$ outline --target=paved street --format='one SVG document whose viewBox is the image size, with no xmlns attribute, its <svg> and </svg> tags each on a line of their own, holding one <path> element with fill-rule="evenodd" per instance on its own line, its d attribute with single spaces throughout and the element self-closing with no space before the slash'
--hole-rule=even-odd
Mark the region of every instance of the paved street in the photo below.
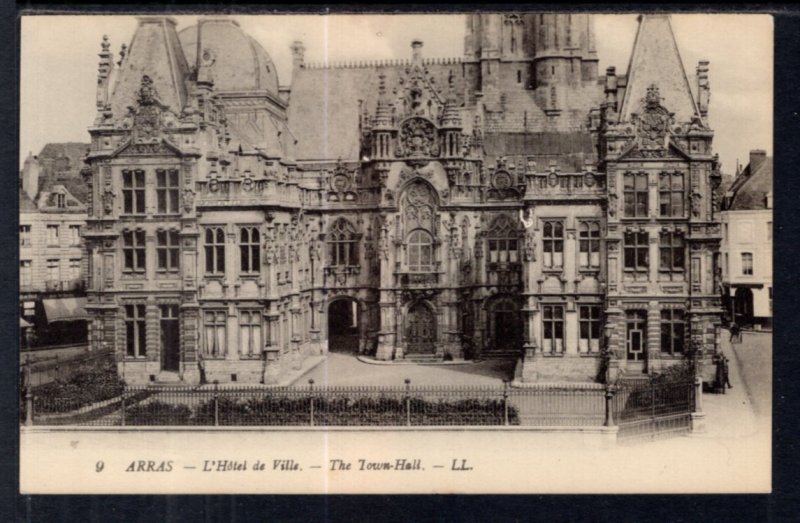
<svg viewBox="0 0 800 523">
<path fill-rule="evenodd" d="M 477 363 L 430 365 L 406 364 L 371 364 L 360 361 L 353 355 L 330 352 L 324 362 L 299 378 L 294 384 L 306 384 L 309 379 L 313 379 L 317 385 L 341 386 L 373 386 L 377 385 L 402 386 L 406 378 L 411 380 L 412 385 L 439 385 L 444 386 L 465 385 L 501 385 L 503 379 L 512 379 L 514 367 L 514 361 L 485 361 Z"/>
</svg>

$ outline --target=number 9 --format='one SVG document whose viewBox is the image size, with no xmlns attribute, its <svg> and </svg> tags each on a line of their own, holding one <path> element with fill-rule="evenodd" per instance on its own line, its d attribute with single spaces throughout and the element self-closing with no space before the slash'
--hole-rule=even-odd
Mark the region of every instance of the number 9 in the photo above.
<svg viewBox="0 0 800 523">
<path fill-rule="evenodd" d="M 96 463 L 96 471 L 97 473 L 101 472 L 104 468 L 104 462 L 101 460 Z"/>
</svg>

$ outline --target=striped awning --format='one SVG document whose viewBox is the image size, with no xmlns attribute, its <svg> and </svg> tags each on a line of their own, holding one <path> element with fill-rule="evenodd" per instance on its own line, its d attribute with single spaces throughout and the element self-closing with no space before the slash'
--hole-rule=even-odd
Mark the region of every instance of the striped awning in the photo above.
<svg viewBox="0 0 800 523">
<path fill-rule="evenodd" d="M 87 298 L 62 298 L 58 299 L 46 299 L 42 300 L 46 316 L 49 323 L 61 321 L 74 321 L 87 320 L 88 318 L 85 308 L 87 302 Z"/>
</svg>

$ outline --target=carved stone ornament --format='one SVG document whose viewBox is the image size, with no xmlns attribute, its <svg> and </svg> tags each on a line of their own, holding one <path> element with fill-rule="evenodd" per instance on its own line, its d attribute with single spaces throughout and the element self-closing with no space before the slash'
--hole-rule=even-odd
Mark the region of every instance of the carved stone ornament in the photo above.
<svg viewBox="0 0 800 523">
<path fill-rule="evenodd" d="M 584 184 L 588 187 L 592 187 L 595 185 L 596 181 L 594 174 L 590 172 L 586 172 L 584 175 Z"/>
<path fill-rule="evenodd" d="M 113 190 L 109 188 L 104 191 L 102 198 L 103 200 L 103 207 L 105 214 L 113 214 L 113 203 L 116 196 Z"/>
<path fill-rule="evenodd" d="M 548 176 L 548 185 L 551 187 L 555 187 L 558 183 L 558 177 L 555 172 L 551 172 Z"/>
<path fill-rule="evenodd" d="M 501 170 L 495 173 L 492 180 L 492 184 L 496 189 L 501 190 L 505 190 L 511 187 L 512 183 L 511 177 L 509 173 Z"/>
<path fill-rule="evenodd" d="M 637 135 L 641 149 L 665 149 L 668 131 L 671 125 L 673 115 L 661 105 L 661 99 L 658 87 L 653 83 L 647 90 L 646 96 L 643 100 L 643 107 L 642 114 L 638 116 Z"/>
<path fill-rule="evenodd" d="M 609 216 L 614 217 L 617 213 L 617 199 L 618 199 L 616 194 L 612 193 L 613 194 L 609 194 L 608 201 L 608 212 Z"/>
<path fill-rule="evenodd" d="M 194 204 L 194 198 L 195 194 L 193 190 L 189 188 L 185 188 L 183 192 L 183 205 L 185 212 L 189 213 L 192 212 Z"/>
<path fill-rule="evenodd" d="M 400 138 L 397 150 L 397 157 L 433 157 L 439 155 L 439 147 L 437 141 L 437 134 L 436 129 L 433 123 L 425 118 L 419 117 L 412 117 L 403 122 L 400 131 Z"/>
<path fill-rule="evenodd" d="M 691 196 L 691 209 L 693 217 L 699 217 L 701 213 L 701 208 L 702 196 L 700 193 L 694 192 Z"/>
<path fill-rule="evenodd" d="M 133 119 L 132 128 L 134 141 L 147 140 L 151 140 L 157 138 L 161 130 L 161 113 L 164 108 L 158 99 L 158 94 L 153 84 L 152 80 L 149 76 L 144 75 L 141 80 L 141 84 L 137 96 L 137 108 L 129 108 L 133 113 Z"/>
</svg>

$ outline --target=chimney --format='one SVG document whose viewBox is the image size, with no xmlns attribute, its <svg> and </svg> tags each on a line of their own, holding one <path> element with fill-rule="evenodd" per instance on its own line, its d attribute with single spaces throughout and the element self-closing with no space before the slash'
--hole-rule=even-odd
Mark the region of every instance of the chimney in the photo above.
<svg viewBox="0 0 800 523">
<path fill-rule="evenodd" d="M 33 156 L 30 152 L 24 162 L 22 172 L 22 188 L 31 200 L 35 201 L 36 196 L 38 192 L 38 187 L 40 171 L 40 166 L 37 157 Z"/>
<path fill-rule="evenodd" d="M 766 159 L 766 151 L 759 149 L 757 150 L 751 150 L 749 155 L 750 171 L 751 176 Z"/>
<path fill-rule="evenodd" d="M 302 68 L 304 67 L 304 54 L 306 49 L 302 41 L 296 40 L 291 44 L 290 48 L 292 55 L 292 59 L 293 69 Z"/>
<path fill-rule="evenodd" d="M 420 63 L 422 59 L 422 54 L 421 49 L 423 46 L 423 41 L 419 39 L 415 39 L 411 41 L 412 53 L 412 61 L 415 63 Z"/>
</svg>

